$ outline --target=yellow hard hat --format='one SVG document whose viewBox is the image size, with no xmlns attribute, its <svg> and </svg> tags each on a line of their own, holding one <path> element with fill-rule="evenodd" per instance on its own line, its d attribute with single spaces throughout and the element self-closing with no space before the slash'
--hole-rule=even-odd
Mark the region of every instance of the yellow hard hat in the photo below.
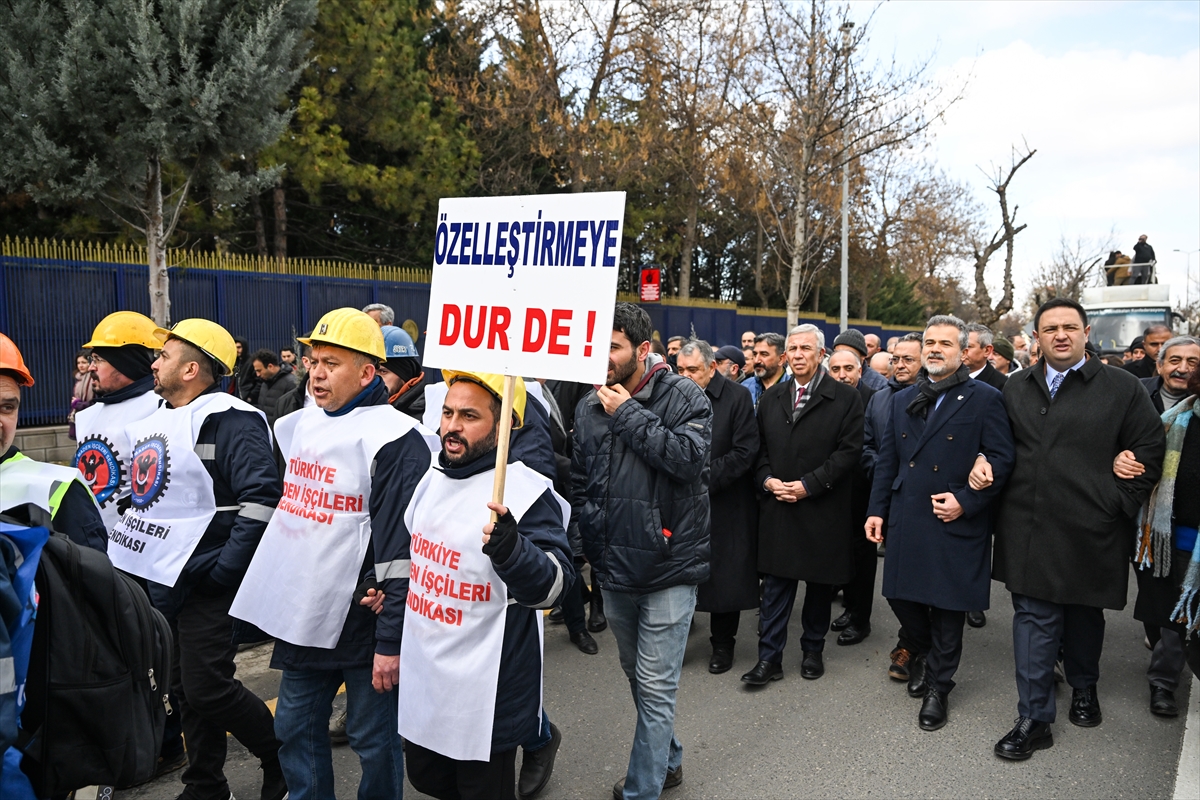
<svg viewBox="0 0 1200 800">
<path fill-rule="evenodd" d="M 231 334 L 215 322 L 198 318 L 181 320 L 170 329 L 156 328 L 155 335 L 159 342 L 165 342 L 169 338 L 177 338 L 198 348 L 224 368 L 224 375 L 232 374 L 237 356 L 236 344 Z"/>
<path fill-rule="evenodd" d="M 448 370 L 442 370 L 443 379 L 448 386 L 460 380 L 464 380 L 478 384 L 503 402 L 504 376 L 499 374 Z M 523 427 L 524 418 L 527 402 L 527 391 L 523 378 L 517 377 L 515 381 L 515 386 L 513 402 L 513 410 L 517 418 L 516 428 Z"/>
<path fill-rule="evenodd" d="M 309 346 L 328 345 L 340 347 L 368 355 L 380 362 L 386 360 L 386 354 L 383 334 L 378 324 L 366 314 L 356 309 L 347 307 L 335 309 L 325 314 L 319 321 L 309 336 L 297 339 L 301 343 Z"/>
<path fill-rule="evenodd" d="M 161 341 L 156 337 L 157 325 L 149 318 L 139 313 L 130 311 L 120 311 L 108 315 L 98 323 L 89 341 L 81 346 L 85 348 L 106 347 L 120 347 L 128 345 L 138 345 L 154 350 L 161 349 Z"/>
<path fill-rule="evenodd" d="M 24 361 L 20 351 L 12 340 L 0 332 L 0 370 L 10 370 L 16 374 L 18 385 L 30 387 L 34 385 L 34 380 Z"/>
</svg>

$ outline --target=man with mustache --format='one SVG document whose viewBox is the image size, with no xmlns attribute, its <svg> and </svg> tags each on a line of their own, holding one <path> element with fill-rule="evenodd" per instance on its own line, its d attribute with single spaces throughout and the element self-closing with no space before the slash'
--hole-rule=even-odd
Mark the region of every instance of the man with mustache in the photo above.
<svg viewBox="0 0 1200 800">
<path fill-rule="evenodd" d="M 1179 336 L 1166 341 L 1158 351 L 1156 362 L 1157 376 L 1142 379 L 1142 383 L 1148 391 L 1157 411 L 1161 414 L 1180 402 L 1188 396 L 1187 384 L 1190 376 L 1200 364 L 1200 339 L 1189 336 Z"/>
</svg>

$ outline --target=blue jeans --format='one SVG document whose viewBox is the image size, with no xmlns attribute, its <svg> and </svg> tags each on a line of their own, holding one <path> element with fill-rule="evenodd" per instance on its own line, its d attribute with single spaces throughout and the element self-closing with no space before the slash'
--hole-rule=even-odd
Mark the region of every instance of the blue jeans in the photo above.
<svg viewBox="0 0 1200 800">
<path fill-rule="evenodd" d="M 603 591 L 606 614 L 617 643 L 620 663 L 629 681 L 638 716 L 626 777 L 624 800 L 652 800 L 660 795 L 667 772 L 680 768 L 683 747 L 673 733 L 676 697 L 697 591 L 696 586 L 676 586 L 650 593 L 627 593 Z"/>
<path fill-rule="evenodd" d="M 371 667 L 340 670 L 283 670 L 275 718 L 275 733 L 282 743 L 278 756 L 292 800 L 326 800 L 335 796 L 331 745 L 328 730 L 333 701 L 341 684 L 345 682 L 347 699 L 347 734 L 350 746 L 360 759 L 362 775 L 358 790 L 358 800 L 402 798 L 404 778 L 402 740 L 398 733 L 398 692 L 394 689 L 386 695 L 377 694 L 371 684 Z"/>
</svg>

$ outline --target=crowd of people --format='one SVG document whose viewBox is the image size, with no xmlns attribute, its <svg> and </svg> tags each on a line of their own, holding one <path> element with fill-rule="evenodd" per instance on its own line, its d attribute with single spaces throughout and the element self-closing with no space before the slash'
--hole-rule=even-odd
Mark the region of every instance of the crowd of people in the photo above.
<svg viewBox="0 0 1200 800">
<path fill-rule="evenodd" d="M 997 757 L 1020 761 L 1053 744 L 1057 682 L 1071 687 L 1068 720 L 1085 728 L 1102 723 L 1099 667 L 1106 611 L 1125 608 L 1131 559 L 1139 591 L 1133 615 L 1145 624 L 1151 714 L 1177 717 L 1176 689 L 1185 666 L 1200 672 L 1200 423 L 1193 414 L 1200 387 L 1200 340 L 1155 325 L 1138 341 L 1140 357 L 1114 367 L 1089 347 L 1086 311 L 1074 301 L 1055 298 L 1038 309 L 1031 333 L 1008 340 L 947 314 L 930 317 L 923 331 L 887 340 L 849 328 L 828 343 L 822 328 L 802 323 L 783 334 L 749 331 L 725 346 L 676 335 L 661 343 L 644 309 L 624 302 L 615 307 L 606 381 L 598 386 L 424 367 L 415 340 L 383 305 L 331 310 L 289 350 L 256 350 L 211 321 L 191 318 L 166 329 L 131 311 L 100 319 L 84 353 L 90 393 L 74 416 L 81 454 L 107 452 L 119 470 L 77 455 L 77 472 L 31 461 L 13 447 L 22 388 L 34 382 L 16 344 L 0 334 L 0 506 L 32 503 L 47 510 L 56 530 L 135 575 L 172 630 L 174 663 L 157 775 L 180 769 L 185 800 L 230 799 L 224 768 L 228 730 L 261 762 L 263 800 L 334 797 L 333 742 L 348 741 L 362 767 L 359 797 L 401 797 L 405 772 L 415 788 L 437 798 L 534 798 L 547 786 L 563 736 L 542 704 L 541 625 L 561 623 L 582 654 L 597 654 L 596 631 L 611 629 L 636 713 L 627 770 L 612 788 L 616 799 L 654 798 L 683 782 L 683 748 L 673 725 L 684 652 L 697 612 L 708 614 L 711 674 L 731 671 L 743 611 L 758 611 L 757 663 L 739 678 L 749 691 L 784 678 L 789 623 L 802 582 L 799 677 L 822 679 L 826 638 L 851 647 L 871 637 L 879 558 L 883 564 L 882 593 L 900 623 L 886 673 L 920 703 L 916 725 L 928 732 L 947 726 L 966 625 L 984 626 L 994 579 L 1011 593 L 1018 721 L 994 744 Z M 271 639 L 281 679 L 275 713 L 237 680 L 234 659 L 239 643 Z M 19 705 L 0 705 L 5 780 L 12 780 Z M 347 711 L 334 716 L 332 702 L 344 685 Z M 506 474 L 497 477 L 497 451 L 508 445 Z M 22 655 L 0 638 L 0 659 Z"/>
</svg>

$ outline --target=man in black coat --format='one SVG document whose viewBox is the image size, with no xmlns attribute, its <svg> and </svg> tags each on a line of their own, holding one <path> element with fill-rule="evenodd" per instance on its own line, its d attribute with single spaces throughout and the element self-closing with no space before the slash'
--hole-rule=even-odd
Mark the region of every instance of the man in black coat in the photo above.
<svg viewBox="0 0 1200 800">
<path fill-rule="evenodd" d="M 857 390 L 830 378 L 821 365 L 825 352 L 824 333 L 816 326 L 805 324 L 791 329 L 785 349 L 794 379 L 774 386 L 763 394 L 758 406 L 759 434 L 763 444 L 756 470 L 756 484 L 760 488 L 759 569 L 765 575 L 762 591 L 759 663 L 741 679 L 751 685 L 762 685 L 782 677 L 782 657 L 799 580 L 807 582 L 802 614 L 803 627 L 801 676 L 813 680 L 824 675 L 822 652 L 830 621 L 833 586 L 847 584 L 853 576 L 853 546 L 855 531 L 852 501 L 852 482 L 861 457 L 863 433 L 863 404 Z"/>
<path fill-rule="evenodd" d="M 948 698 L 961 655 L 966 611 L 987 608 L 990 586 L 991 536 L 991 505 L 1011 472 L 1015 451 L 1000 392 L 971 378 L 960 357 L 967 343 L 967 326 L 954 316 L 931 317 L 924 335 L 923 370 L 916 384 L 890 396 L 890 422 L 876 467 L 866 528 L 867 540 L 881 542 L 885 517 L 889 520 L 889 541 L 885 559 L 883 593 L 918 647 L 915 665 L 926 664 L 926 694 L 917 720 L 923 730 L 938 730 L 947 722 Z M 979 491 L 968 486 L 968 475 L 978 459 L 986 459 L 992 469 L 993 483 Z"/>
<path fill-rule="evenodd" d="M 962 354 L 962 361 L 967 367 L 971 378 L 991 386 L 1001 392 L 1008 378 L 995 369 L 990 363 L 990 359 L 994 352 L 994 333 L 986 326 L 977 323 L 967 324 L 968 344 Z"/>
<path fill-rule="evenodd" d="M 697 611 L 710 613 L 712 653 L 708 670 L 714 674 L 724 673 L 732 667 L 735 642 L 741 610 L 758 608 L 757 538 L 757 502 L 753 482 L 753 470 L 759 449 L 759 437 L 750 392 L 717 371 L 715 353 L 706 342 L 694 340 L 686 343 L 678 354 L 679 373 L 704 389 L 713 410 L 709 490 L 711 514 L 710 543 L 712 550 L 710 579 L 698 587 Z"/>
<path fill-rule="evenodd" d="M 254 373 L 259 380 L 259 386 L 253 404 L 267 415 L 268 424 L 272 429 L 277 418 L 276 413 L 279 400 L 297 387 L 297 380 L 290 365 L 282 364 L 279 358 L 273 351 L 262 349 L 254 353 L 251 359 Z"/>
<path fill-rule="evenodd" d="M 870 620 L 873 603 L 878 558 L 876 545 L 861 537 L 854 537 L 854 578 L 842 588 L 845 611 L 831 625 L 831 629 L 839 632 L 836 644 L 844 646 L 861 643 L 871 632 Z M 840 349 L 831 354 L 828 363 L 828 374 L 839 382 L 856 389 L 866 408 L 875 392 L 862 380 L 864 364 L 854 350 Z M 852 490 L 854 523 L 861 526 L 866 520 L 871 487 L 866 467 L 861 460 L 854 473 Z"/>
<path fill-rule="evenodd" d="M 1017 725 L 994 746 L 997 756 L 1018 761 L 1053 743 L 1050 725 L 1055 720 L 1054 665 L 1061 645 L 1066 679 L 1073 689 L 1070 722 L 1087 728 L 1101 723 L 1101 714 L 1096 691 L 1104 629 L 1103 608 L 1122 609 L 1126 604 L 1131 546 L 1135 536 L 1134 518 L 1160 475 L 1166 442 L 1160 419 L 1142 386 L 1131 375 L 1084 356 L 1089 329 L 1085 310 L 1074 301 L 1058 297 L 1039 307 L 1034 324 L 1042 354 L 1038 367 L 1017 373 L 1005 386 L 1004 399 L 1017 450 L 1014 470 L 998 507 L 993 576 L 1012 592 L 1014 649 L 1019 699 Z M 1146 468 L 1139 476 L 1123 479 L 1113 476 L 1117 455 L 1131 456 Z M 971 485 L 976 489 L 987 483 L 989 469 L 985 463 L 972 472 Z"/>
<path fill-rule="evenodd" d="M 1146 234 L 1141 234 L 1134 246 L 1134 250 L 1132 270 L 1132 284 L 1144 284 L 1152 282 L 1153 277 L 1154 263 L 1156 259 L 1154 249 L 1148 243 Z"/>
</svg>

